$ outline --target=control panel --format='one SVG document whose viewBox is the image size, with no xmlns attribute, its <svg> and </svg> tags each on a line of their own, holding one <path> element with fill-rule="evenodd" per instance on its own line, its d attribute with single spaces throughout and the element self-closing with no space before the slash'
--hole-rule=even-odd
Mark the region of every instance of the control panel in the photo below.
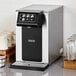
<svg viewBox="0 0 76 76">
<path fill-rule="evenodd" d="M 45 18 L 43 13 L 41 12 L 42 13 L 29 12 L 19 12 L 18 14 L 17 25 L 24 26 L 32 25 L 33 26 L 41 26 L 43 23 Z"/>
<path fill-rule="evenodd" d="M 36 20 L 36 15 L 38 14 L 30 13 L 20 13 L 19 16 L 19 22 L 35 22 Z"/>
</svg>

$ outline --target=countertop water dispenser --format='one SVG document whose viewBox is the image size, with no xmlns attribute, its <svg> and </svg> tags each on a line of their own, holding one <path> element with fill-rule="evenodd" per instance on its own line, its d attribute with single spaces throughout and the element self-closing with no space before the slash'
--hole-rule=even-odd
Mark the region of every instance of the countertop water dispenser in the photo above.
<svg viewBox="0 0 76 76">
<path fill-rule="evenodd" d="M 32 6 L 28 6 L 20 9 L 16 11 L 17 16 L 16 19 L 17 17 L 16 33 L 16 62 L 10 65 L 12 66 L 9 67 L 13 68 L 20 69 L 35 70 L 39 70 L 42 71 L 44 70 L 53 62 L 61 55 L 59 49 L 60 51 L 60 47 L 61 49 L 63 45 L 63 6 L 53 5 L 30 5 Z"/>
</svg>

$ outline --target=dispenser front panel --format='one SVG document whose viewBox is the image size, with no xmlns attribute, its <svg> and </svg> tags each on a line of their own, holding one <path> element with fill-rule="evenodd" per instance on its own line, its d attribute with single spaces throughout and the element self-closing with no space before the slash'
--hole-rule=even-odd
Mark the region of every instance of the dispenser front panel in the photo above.
<svg viewBox="0 0 76 76">
<path fill-rule="evenodd" d="M 22 59 L 26 61 L 34 61 L 41 62 L 42 60 L 42 28 L 31 27 L 31 28 L 26 27 L 22 27 Z"/>
</svg>

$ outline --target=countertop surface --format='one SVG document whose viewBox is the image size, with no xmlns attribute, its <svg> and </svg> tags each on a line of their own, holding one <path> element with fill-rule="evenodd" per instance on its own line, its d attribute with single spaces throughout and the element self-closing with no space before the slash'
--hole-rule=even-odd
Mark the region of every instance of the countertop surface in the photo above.
<svg viewBox="0 0 76 76">
<path fill-rule="evenodd" d="M 76 76 L 76 70 L 73 70 L 63 69 L 63 58 L 60 58 L 60 59 L 53 63 L 49 68 L 42 72 L 40 71 L 24 70 L 16 69 L 11 69 L 7 67 L 9 66 L 3 67 L 5 68 L 0 68 L 0 76 Z"/>
</svg>

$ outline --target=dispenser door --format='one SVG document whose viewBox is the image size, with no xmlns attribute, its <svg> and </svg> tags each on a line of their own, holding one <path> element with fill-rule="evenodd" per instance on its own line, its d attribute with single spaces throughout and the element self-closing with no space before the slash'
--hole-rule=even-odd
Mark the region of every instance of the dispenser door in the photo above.
<svg viewBox="0 0 76 76">
<path fill-rule="evenodd" d="M 40 28 L 33 27 L 29 28 L 23 26 L 22 29 L 22 59 L 26 61 L 34 61 L 41 62 L 42 60 L 42 28 L 38 27 Z"/>
</svg>

